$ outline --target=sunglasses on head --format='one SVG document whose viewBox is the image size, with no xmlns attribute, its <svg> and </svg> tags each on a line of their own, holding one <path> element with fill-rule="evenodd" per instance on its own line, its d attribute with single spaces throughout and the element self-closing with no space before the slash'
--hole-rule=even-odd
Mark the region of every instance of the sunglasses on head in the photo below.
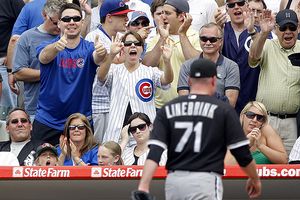
<svg viewBox="0 0 300 200">
<path fill-rule="evenodd" d="M 240 7 L 244 6 L 246 2 L 244 1 L 238 1 L 240 2 L 227 3 L 227 7 L 230 8 L 234 8 L 236 4 Z"/>
<path fill-rule="evenodd" d="M 282 32 L 286 31 L 288 29 L 291 31 L 296 31 L 297 30 L 297 26 L 296 26 L 292 24 L 286 24 L 282 26 L 279 26 L 279 30 Z"/>
<path fill-rule="evenodd" d="M 18 119 L 12 119 L 10 122 L 13 124 L 18 124 L 20 121 L 22 124 L 27 123 L 29 122 L 29 120 L 25 118 L 22 118 Z"/>
<path fill-rule="evenodd" d="M 51 22 L 55 25 L 57 25 L 59 23 L 54 21 L 53 20 L 48 14 L 48 16 Z"/>
<path fill-rule="evenodd" d="M 214 43 L 218 41 L 218 40 L 222 38 L 218 37 L 212 37 L 200 36 L 200 40 L 203 42 L 211 41 L 210 42 L 210 43 Z"/>
<path fill-rule="evenodd" d="M 132 45 L 133 44 L 136 46 L 142 46 L 142 42 L 136 41 L 126 41 L 124 42 L 124 46 L 126 46 L 127 47 Z"/>
<path fill-rule="evenodd" d="M 265 120 L 265 116 L 258 114 L 255 113 L 250 111 L 248 111 L 244 113 L 248 119 L 254 119 L 256 116 L 257 121 L 262 122 L 266 121 Z"/>
<path fill-rule="evenodd" d="M 143 27 L 145 27 L 149 26 L 149 22 L 145 21 L 134 21 L 130 23 L 130 25 L 136 27 L 140 25 Z"/>
<path fill-rule="evenodd" d="M 131 134 L 135 134 L 137 131 L 137 127 L 140 131 L 144 131 L 146 128 L 147 124 L 140 124 L 140 125 L 132 127 L 129 127 L 128 130 Z"/>
<path fill-rule="evenodd" d="M 61 21 L 65 22 L 69 22 L 73 19 L 74 22 L 78 22 L 82 19 L 81 16 L 77 16 L 69 17 L 71 16 L 66 16 L 62 18 L 61 17 Z"/>
<path fill-rule="evenodd" d="M 67 128 L 69 128 L 69 130 L 75 130 L 77 128 L 79 130 L 84 130 L 85 129 L 85 125 L 71 125 Z"/>
</svg>

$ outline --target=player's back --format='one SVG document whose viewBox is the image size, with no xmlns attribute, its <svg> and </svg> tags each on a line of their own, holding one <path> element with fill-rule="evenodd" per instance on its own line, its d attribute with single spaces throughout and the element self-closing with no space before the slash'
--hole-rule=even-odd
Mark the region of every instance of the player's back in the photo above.
<svg viewBox="0 0 300 200">
<path fill-rule="evenodd" d="M 230 105 L 222 102 L 213 97 L 205 95 L 189 95 L 176 98 L 168 103 L 157 113 L 157 117 L 154 124 L 154 129 L 151 135 L 151 139 L 165 143 L 168 148 L 168 159 L 166 167 L 169 170 L 179 170 L 215 172 L 222 174 L 224 165 L 223 164 L 224 157 L 227 149 L 227 146 L 246 140 L 245 136 L 242 130 L 236 113 Z"/>
</svg>

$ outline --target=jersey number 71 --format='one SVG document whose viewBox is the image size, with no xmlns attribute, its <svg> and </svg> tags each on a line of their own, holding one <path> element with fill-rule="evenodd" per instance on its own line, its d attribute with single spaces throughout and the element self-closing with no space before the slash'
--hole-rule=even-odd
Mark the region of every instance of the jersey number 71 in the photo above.
<svg viewBox="0 0 300 200">
<path fill-rule="evenodd" d="M 201 122 L 196 123 L 195 127 L 193 122 L 175 122 L 175 129 L 185 129 L 185 131 L 175 149 L 175 152 L 182 152 L 183 149 L 192 133 L 193 132 L 195 133 L 194 148 L 194 152 L 200 152 L 201 147 L 201 143 L 202 131 L 203 123 Z"/>
</svg>

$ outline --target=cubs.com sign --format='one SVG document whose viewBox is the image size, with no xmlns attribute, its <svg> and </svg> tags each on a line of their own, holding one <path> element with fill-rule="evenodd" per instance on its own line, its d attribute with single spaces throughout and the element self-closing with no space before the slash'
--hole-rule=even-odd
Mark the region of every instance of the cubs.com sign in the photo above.
<svg viewBox="0 0 300 200">
<path fill-rule="evenodd" d="M 50 168 L 42 168 L 24 167 L 13 167 L 13 171 L 12 176 L 18 178 L 18 177 L 27 178 L 36 178 L 34 177 L 41 178 L 57 178 L 70 177 L 70 170 L 66 169 L 57 169 L 49 167 Z"/>
<path fill-rule="evenodd" d="M 119 168 L 101 167 L 93 167 L 91 171 L 91 177 L 96 178 L 140 178 L 142 175 L 143 170 L 130 167 L 124 168 Z"/>
</svg>

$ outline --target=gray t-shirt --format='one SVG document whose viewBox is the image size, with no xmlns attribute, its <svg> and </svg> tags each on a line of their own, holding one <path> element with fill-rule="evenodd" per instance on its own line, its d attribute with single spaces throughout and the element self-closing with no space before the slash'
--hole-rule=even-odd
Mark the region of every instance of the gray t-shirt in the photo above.
<svg viewBox="0 0 300 200">
<path fill-rule="evenodd" d="M 28 30 L 22 34 L 17 43 L 14 54 L 13 65 L 13 73 L 17 72 L 24 68 L 40 69 L 39 62 L 37 56 L 36 48 L 41 42 L 51 40 L 58 36 L 54 35 L 51 35 L 47 33 L 41 32 L 37 26 L 33 28 Z M 24 100 L 25 110 L 31 115 L 35 115 L 39 93 L 40 87 L 40 81 L 36 82 L 24 82 Z"/>
<path fill-rule="evenodd" d="M 222 55 L 220 55 L 217 61 L 217 72 L 218 74 L 221 78 L 217 80 L 217 90 L 216 92 L 222 95 L 225 95 L 225 90 L 230 89 L 239 90 L 240 86 L 240 79 L 239 68 L 237 64 L 233 61 L 227 58 Z M 177 87 L 177 91 L 184 90 L 189 90 L 188 77 L 189 77 L 190 69 L 191 64 L 196 60 L 200 58 L 199 57 L 198 57 L 187 60 L 183 63 L 180 70 L 179 78 Z M 203 57 L 201 53 L 200 57 L 201 58 Z"/>
</svg>

